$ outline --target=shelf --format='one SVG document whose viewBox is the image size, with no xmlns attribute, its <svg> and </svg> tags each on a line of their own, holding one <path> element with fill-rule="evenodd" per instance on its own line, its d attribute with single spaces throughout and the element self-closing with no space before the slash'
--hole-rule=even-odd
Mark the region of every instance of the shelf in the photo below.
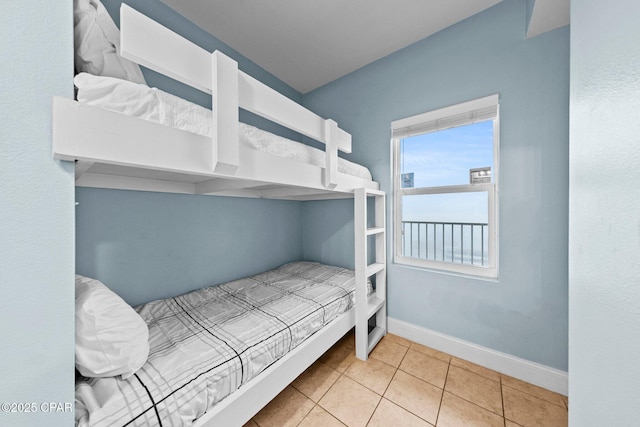
<svg viewBox="0 0 640 427">
<path fill-rule="evenodd" d="M 381 234 L 385 232 L 385 229 L 382 227 L 371 227 L 373 228 L 369 228 L 366 230 L 366 234 L 367 236 L 372 235 Z"/>
<path fill-rule="evenodd" d="M 367 318 L 369 318 L 379 311 L 384 305 L 386 300 L 375 297 L 375 293 L 374 295 L 370 296 L 368 301 L 367 314 Z"/>
<path fill-rule="evenodd" d="M 382 338 L 385 334 L 386 332 L 384 328 L 380 327 L 376 327 L 369 333 L 368 338 L 368 344 L 367 353 L 370 353 L 371 351 L 375 346 Z"/>
<path fill-rule="evenodd" d="M 368 196 L 372 196 L 381 197 L 385 196 L 385 192 L 380 190 L 369 189 L 365 189 L 365 194 Z"/>
<path fill-rule="evenodd" d="M 370 277 L 384 270 L 385 268 L 385 264 L 383 263 L 374 263 L 367 266 L 367 268 L 366 273 L 367 271 L 367 277 Z"/>
</svg>

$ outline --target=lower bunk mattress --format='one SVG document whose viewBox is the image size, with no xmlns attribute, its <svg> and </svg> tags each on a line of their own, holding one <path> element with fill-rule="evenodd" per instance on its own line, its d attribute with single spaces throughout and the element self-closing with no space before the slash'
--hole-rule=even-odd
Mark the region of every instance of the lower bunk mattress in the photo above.
<svg viewBox="0 0 640 427">
<path fill-rule="evenodd" d="M 264 273 L 216 286 L 205 288 L 180 296 L 147 303 L 135 308 L 148 325 L 150 350 L 147 363 L 132 376 L 124 381 L 120 376 L 103 378 L 79 378 L 76 382 L 76 425 L 109 426 L 189 425 L 220 401 L 264 370 L 328 323 L 350 309 L 354 303 L 355 283 L 353 271 L 305 261 L 291 263 Z"/>
</svg>

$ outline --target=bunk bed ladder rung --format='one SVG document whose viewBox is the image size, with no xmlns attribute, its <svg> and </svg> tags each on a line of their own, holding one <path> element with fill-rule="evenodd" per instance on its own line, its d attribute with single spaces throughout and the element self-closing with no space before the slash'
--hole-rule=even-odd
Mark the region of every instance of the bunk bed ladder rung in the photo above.
<svg viewBox="0 0 640 427">
<path fill-rule="evenodd" d="M 386 333 L 386 330 L 381 327 L 377 327 L 373 328 L 371 332 L 370 331 L 368 335 L 367 350 L 367 354 L 369 354 Z"/>
<path fill-rule="evenodd" d="M 354 196 L 355 254 L 356 306 L 356 356 L 360 359 L 366 361 L 369 354 L 375 346 L 387 333 L 386 293 L 386 259 L 385 220 L 385 192 L 365 189 L 355 189 Z M 374 283 L 375 290 L 371 295 L 367 295 L 367 283 L 370 279 Z M 368 206 L 370 197 L 374 200 L 373 218 L 369 217 Z M 370 248 L 375 251 L 370 259 L 369 252 Z M 367 225 L 371 219 L 375 223 L 371 226 Z"/>
</svg>

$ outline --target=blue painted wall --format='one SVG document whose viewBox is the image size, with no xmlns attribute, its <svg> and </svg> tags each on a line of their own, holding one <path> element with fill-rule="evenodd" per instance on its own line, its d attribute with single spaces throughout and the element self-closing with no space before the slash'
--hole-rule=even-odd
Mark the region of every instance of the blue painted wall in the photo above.
<svg viewBox="0 0 640 427">
<path fill-rule="evenodd" d="M 0 416 L 0 426 L 54 426 L 73 425 L 73 414 L 70 410 L 74 401 L 74 245 L 73 232 L 74 210 L 74 185 L 72 165 L 52 160 L 51 137 L 51 104 L 53 96 L 73 97 L 72 16 L 71 1 L 53 2 L 27 0 L 3 2 L 0 18 L 0 292 L 0 402 L 4 405 Z M 4 403 L 35 403 L 34 412 L 5 412 Z M 62 412 L 49 412 L 47 402 L 62 403 Z"/>
<path fill-rule="evenodd" d="M 97 277 L 132 305 L 179 294 L 208 285 L 212 285 L 270 269 L 290 261 L 302 259 L 302 210 L 300 202 L 185 195 L 99 189 L 78 188 L 76 192 L 77 208 L 77 272 L 90 277 Z"/>
<path fill-rule="evenodd" d="M 354 269 L 354 207 L 353 200 L 332 200 L 328 201 L 311 201 L 303 203 L 302 214 L 304 219 L 303 236 L 303 255 L 305 260 L 316 261 L 321 261 L 327 264 Z"/>
<path fill-rule="evenodd" d="M 253 200 L 234 198 L 167 194 L 79 188 L 75 193 L 78 201 L 76 230 L 77 256 L 77 273 L 100 279 L 132 305 L 164 297 L 172 296 L 205 286 L 219 283 L 276 267 L 284 263 L 302 258 L 302 207 L 300 202 Z M 297 102 L 302 102 L 299 93 L 158 1 L 133 0 L 126 3 L 209 51 L 220 50 L 239 62 L 239 68 Z M 148 84 L 210 108 L 212 97 L 148 69 L 142 69 Z M 241 120 L 293 139 L 300 139 L 299 135 L 243 111 Z M 118 24 L 120 0 L 104 0 L 105 6 Z"/>
<path fill-rule="evenodd" d="M 640 127 L 638 116 L 640 109 L 640 30 L 638 22 L 640 3 L 630 0 L 571 2 L 571 107 L 569 285 L 570 304 L 569 329 L 569 420 L 571 426 L 609 425 L 614 426 L 635 426 L 639 421 L 638 403 L 640 399 L 640 365 L 637 358 L 640 353 L 640 192 L 637 187 L 640 176 Z"/>
<path fill-rule="evenodd" d="M 561 370 L 567 370 L 568 310 L 568 200 L 569 34 L 568 26 L 525 41 L 527 3 L 519 0 L 505 0 L 494 7 L 303 96 L 303 104 L 321 115 L 333 118 L 353 136 L 353 151 L 350 158 L 369 167 L 384 191 L 390 192 L 390 123 L 394 120 L 495 93 L 500 93 L 501 125 L 500 199 L 499 214 L 500 276 L 498 281 L 487 281 L 390 264 L 388 270 L 388 309 L 391 317 Z M 305 225 L 312 223 L 318 228 L 311 232 L 305 231 L 304 255 L 330 260 L 337 255 L 333 250 L 321 252 L 314 248 L 333 248 L 335 242 L 350 239 L 336 234 L 335 222 L 346 231 L 352 228 L 348 201 L 317 203 L 314 209 L 303 209 Z M 344 250 L 345 264 L 352 263 L 352 252 Z"/>
</svg>

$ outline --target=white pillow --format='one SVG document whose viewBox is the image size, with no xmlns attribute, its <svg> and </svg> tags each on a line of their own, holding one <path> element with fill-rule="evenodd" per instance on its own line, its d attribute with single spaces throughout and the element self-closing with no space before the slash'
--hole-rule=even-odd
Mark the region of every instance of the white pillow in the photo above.
<svg viewBox="0 0 640 427">
<path fill-rule="evenodd" d="M 74 84 L 78 88 L 77 100 L 82 103 L 118 112 L 202 135 L 211 135 L 212 129 L 212 117 L 211 110 L 178 97 L 148 86 L 110 77 L 97 76 L 86 73 L 80 73 L 74 77 Z"/>
<path fill-rule="evenodd" d="M 109 77 L 98 76 L 82 72 L 74 76 L 74 84 L 77 88 L 77 100 L 81 103 L 102 108 L 151 121 L 162 124 L 162 112 L 156 94 L 153 89 L 145 85 L 133 83 L 126 80 Z"/>
<path fill-rule="evenodd" d="M 134 374 L 146 362 L 149 352 L 149 333 L 147 325 L 137 312 L 122 299 L 98 280 L 76 275 L 75 288 L 76 315 L 76 343 L 75 347 L 76 367 L 83 376 L 90 377 L 108 377 L 120 375 L 125 379 Z"/>
<path fill-rule="evenodd" d="M 77 72 L 86 72 L 96 75 L 114 77 L 124 79 L 138 83 L 146 83 L 138 65 L 120 56 L 120 40 L 119 30 L 106 10 L 99 0 L 74 0 L 74 31 L 75 53 L 75 67 Z"/>
</svg>

